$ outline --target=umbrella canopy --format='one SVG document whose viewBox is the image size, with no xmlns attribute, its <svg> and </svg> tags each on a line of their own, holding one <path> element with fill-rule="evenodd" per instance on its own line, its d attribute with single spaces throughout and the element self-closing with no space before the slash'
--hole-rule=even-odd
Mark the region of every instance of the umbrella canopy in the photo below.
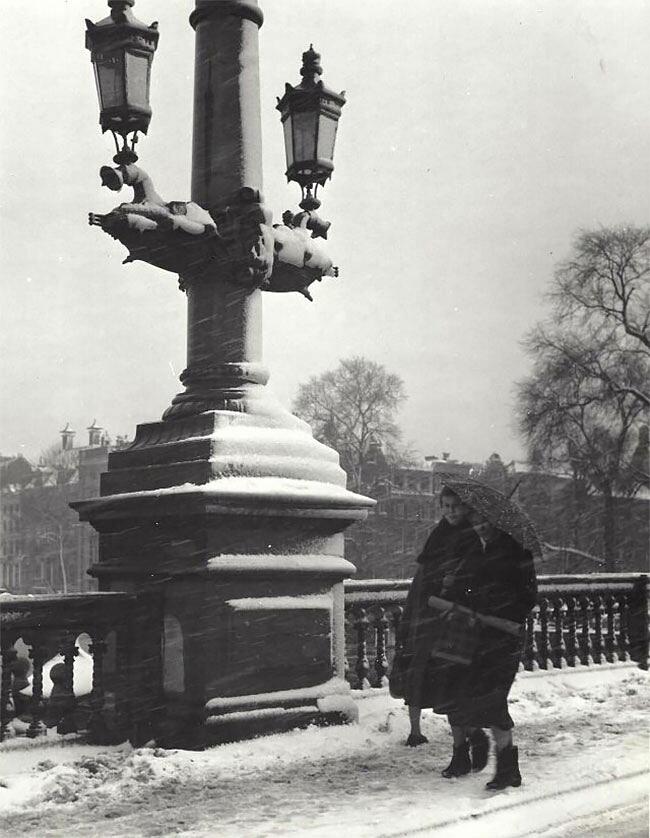
<svg viewBox="0 0 650 838">
<path fill-rule="evenodd" d="M 447 479 L 443 478 L 441 483 L 456 494 L 463 503 L 471 508 L 491 523 L 494 527 L 507 533 L 526 549 L 535 555 L 542 556 L 542 551 L 540 540 L 534 526 L 525 512 L 509 497 L 499 490 L 487 484 L 471 479 L 459 480 L 455 478 Z"/>
</svg>

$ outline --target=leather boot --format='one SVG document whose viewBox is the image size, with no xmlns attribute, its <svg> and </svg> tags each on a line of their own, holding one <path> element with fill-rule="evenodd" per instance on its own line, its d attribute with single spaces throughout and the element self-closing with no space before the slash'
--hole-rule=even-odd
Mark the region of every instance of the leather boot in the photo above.
<svg viewBox="0 0 650 838">
<path fill-rule="evenodd" d="M 509 786 L 518 787 L 522 784 L 522 780 L 518 764 L 518 748 L 514 746 L 509 746 L 497 752 L 497 766 L 496 773 L 493 779 L 485 785 L 487 790 L 502 790 Z"/>
<path fill-rule="evenodd" d="M 428 743 L 427 737 L 421 734 L 410 733 L 406 741 L 405 740 L 405 745 L 411 747 L 416 747 L 422 744 Z"/>
<path fill-rule="evenodd" d="M 469 740 L 471 751 L 471 757 L 472 771 L 478 772 L 484 769 L 488 761 L 490 741 L 488 737 L 481 728 L 476 728 L 470 735 Z"/>
<path fill-rule="evenodd" d="M 471 763 L 469 753 L 469 744 L 466 742 L 461 745 L 453 748 L 453 753 L 452 758 L 448 766 L 441 772 L 443 777 L 450 778 L 463 776 L 470 773 L 471 769 Z"/>
</svg>

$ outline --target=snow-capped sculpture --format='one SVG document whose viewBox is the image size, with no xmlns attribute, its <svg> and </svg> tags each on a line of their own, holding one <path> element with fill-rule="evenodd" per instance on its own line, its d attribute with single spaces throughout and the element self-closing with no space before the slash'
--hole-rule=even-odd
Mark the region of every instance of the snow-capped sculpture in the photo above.
<svg viewBox="0 0 650 838">
<path fill-rule="evenodd" d="M 101 183 L 113 191 L 119 191 L 125 185 L 133 188 L 133 201 L 121 204 L 106 214 L 89 213 L 89 224 L 98 226 L 129 249 L 125 263 L 141 260 L 178 274 L 182 290 L 191 280 L 209 279 L 216 274 L 212 269 L 219 266 L 218 276 L 245 286 L 275 292 L 297 291 L 310 300 L 309 285 L 325 276 L 338 276 L 338 270 L 313 238 L 326 238 L 329 225 L 311 212 L 283 213 L 283 224 L 272 225 L 272 214 L 265 208 L 259 191 L 244 186 L 224 208 L 209 212 L 194 202 L 166 201 L 157 193 L 150 176 L 142 169 L 132 163 L 100 168 Z"/>
<path fill-rule="evenodd" d="M 309 300 L 313 299 L 307 288 L 315 280 L 320 281 L 324 275 L 338 277 L 338 270 L 324 251 L 313 239 L 318 236 L 326 238 L 329 222 L 323 222 L 313 213 L 305 211 L 294 215 L 289 210 L 283 214 L 283 224 L 273 225 L 275 260 L 272 274 L 267 284 L 263 285 L 261 289 L 278 292 L 298 291 Z"/>
</svg>

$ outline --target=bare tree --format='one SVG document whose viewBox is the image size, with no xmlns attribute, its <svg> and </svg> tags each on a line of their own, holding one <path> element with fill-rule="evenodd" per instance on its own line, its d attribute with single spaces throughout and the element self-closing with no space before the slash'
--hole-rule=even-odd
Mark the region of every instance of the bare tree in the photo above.
<svg viewBox="0 0 650 838">
<path fill-rule="evenodd" d="M 535 359 L 532 375 L 518 385 L 518 423 L 529 450 L 538 460 L 551 469 L 570 470 L 576 484 L 603 495 L 603 526 L 605 559 L 608 569 L 614 569 L 615 535 L 616 526 L 615 495 L 633 495 L 645 480 L 639 472 L 637 454 L 645 408 L 642 402 L 624 390 L 614 391 L 606 387 L 600 379 L 590 376 L 552 341 L 545 341 L 543 332 L 536 330 L 528 337 L 527 348 Z"/>
<path fill-rule="evenodd" d="M 410 453 L 400 448 L 400 431 L 395 420 L 396 414 L 406 397 L 402 379 L 386 370 L 382 365 L 362 357 L 353 357 L 341 361 L 338 367 L 319 376 L 312 377 L 308 382 L 299 386 L 293 409 L 296 414 L 310 424 L 316 438 L 339 452 L 342 466 L 347 473 L 352 486 L 359 490 L 363 483 L 363 468 L 374 445 L 382 446 L 391 462 L 408 459 Z"/>
<path fill-rule="evenodd" d="M 56 485 L 66 485 L 76 480 L 79 460 L 78 449 L 63 449 L 59 442 L 52 444 L 42 451 L 39 460 L 39 466 L 47 469 L 54 473 Z"/>
<path fill-rule="evenodd" d="M 647 389 L 650 370 L 650 227 L 623 226 L 610 229 L 603 228 L 597 231 L 581 231 L 576 238 L 571 256 L 557 268 L 550 296 L 553 303 L 556 329 L 545 333 L 546 340 L 550 341 L 588 376 L 598 379 L 611 391 L 629 393 L 646 407 L 650 406 L 650 394 Z"/>
<path fill-rule="evenodd" d="M 605 559 L 609 568 L 613 568 L 616 518 L 615 501 L 616 495 L 632 495 L 648 481 L 646 412 L 650 404 L 648 385 L 650 374 L 650 228 L 622 227 L 578 232 L 570 255 L 556 270 L 549 295 L 553 310 L 549 320 L 534 327 L 525 338 L 525 346 L 534 363 L 532 375 L 518 385 L 518 420 L 531 459 L 572 474 L 577 495 L 594 491 L 603 497 L 603 523 Z"/>
</svg>

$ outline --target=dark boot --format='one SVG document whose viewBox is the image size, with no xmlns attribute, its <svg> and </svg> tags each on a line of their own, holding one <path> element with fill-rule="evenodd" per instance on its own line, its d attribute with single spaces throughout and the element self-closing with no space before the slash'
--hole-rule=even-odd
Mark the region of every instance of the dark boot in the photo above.
<svg viewBox="0 0 650 838">
<path fill-rule="evenodd" d="M 471 763 L 469 753 L 469 744 L 466 742 L 461 745 L 453 748 L 453 753 L 452 758 L 448 766 L 441 772 L 443 777 L 450 778 L 463 776 L 470 773 L 471 769 Z"/>
<path fill-rule="evenodd" d="M 486 789 L 491 790 L 502 790 L 509 786 L 520 787 L 522 780 L 518 764 L 518 748 L 514 746 L 509 746 L 504 749 L 497 752 L 497 769 L 494 778 L 486 784 Z"/>
<path fill-rule="evenodd" d="M 484 769 L 488 760 L 490 742 L 488 737 L 481 728 L 476 728 L 470 735 L 469 740 L 471 751 L 471 757 L 472 771 L 478 772 Z"/>
<path fill-rule="evenodd" d="M 404 744 L 410 747 L 416 747 L 422 744 L 428 743 L 427 737 L 421 734 L 410 733 Z"/>
</svg>

